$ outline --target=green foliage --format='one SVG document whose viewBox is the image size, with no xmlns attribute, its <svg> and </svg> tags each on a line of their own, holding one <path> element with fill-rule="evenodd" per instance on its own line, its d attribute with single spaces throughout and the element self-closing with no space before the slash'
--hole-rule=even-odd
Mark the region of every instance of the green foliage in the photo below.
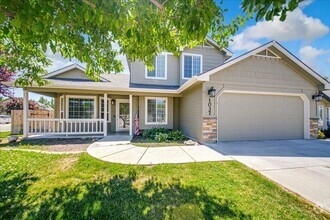
<svg viewBox="0 0 330 220">
<path fill-rule="evenodd" d="M 245 12 L 251 13 L 255 13 L 256 15 L 256 19 L 257 21 L 262 19 L 263 18 L 268 21 L 273 20 L 275 16 L 280 16 L 280 21 L 284 21 L 286 19 L 287 13 L 287 12 L 295 10 L 298 7 L 299 3 L 303 2 L 305 0 L 287 0 L 289 1 L 283 0 L 261 0 L 255 1 L 247 0 L 243 0 L 242 7 Z"/>
<path fill-rule="evenodd" d="M 168 130 L 164 128 L 160 127 L 162 128 L 158 128 L 146 129 L 142 131 L 142 136 L 145 138 L 149 138 L 154 139 L 157 134 L 160 133 L 168 133 Z"/>
<path fill-rule="evenodd" d="M 330 129 L 329 128 L 327 129 L 321 130 L 324 134 L 326 138 L 330 138 Z"/>
<path fill-rule="evenodd" d="M 42 79 L 42 75 L 46 73 L 45 67 L 49 66 L 52 62 L 44 55 L 47 50 L 60 53 L 64 58 L 70 59 L 75 58 L 79 61 L 87 64 L 86 70 L 89 77 L 97 80 L 100 73 L 109 72 L 118 72 L 123 69 L 122 64 L 114 59 L 118 53 L 126 54 L 130 60 L 142 60 L 152 68 L 154 56 L 162 51 L 169 51 L 178 56 L 182 47 L 192 47 L 204 42 L 207 34 L 212 33 L 220 47 L 226 46 L 229 39 L 246 19 L 240 16 L 230 24 L 225 24 L 224 19 L 225 11 L 212 0 L 179 0 L 165 1 L 160 9 L 150 1 L 133 0 L 129 1 L 115 0 L 110 1 L 98 0 L 84 0 L 80 1 L 72 0 L 42 0 L 38 1 L 24 0 L 0 0 L 0 44 L 1 42 L 0 66 L 6 66 L 9 70 L 22 73 L 16 83 L 25 86 L 31 85 L 33 82 L 39 85 L 44 85 L 48 83 Z M 114 47 L 114 43 L 118 44 L 121 48 Z"/>
<path fill-rule="evenodd" d="M 325 139 L 326 137 L 324 133 L 320 130 L 318 130 L 318 134 L 317 139 Z"/>
<path fill-rule="evenodd" d="M 184 140 L 185 138 L 182 131 L 177 130 L 175 131 L 170 131 L 168 135 L 169 136 L 169 140 L 178 141 Z"/>
<path fill-rule="evenodd" d="M 42 96 L 41 96 L 38 101 L 39 102 L 45 105 L 45 106 L 54 108 L 54 99 L 52 98 L 49 100 L 45 98 Z"/>
<path fill-rule="evenodd" d="M 158 142 L 175 141 L 181 141 L 185 139 L 184 135 L 183 135 L 182 131 L 177 130 L 175 131 L 171 131 L 167 129 L 163 128 L 153 128 L 151 129 L 143 130 L 142 133 L 142 137 L 146 139 L 150 139 L 154 140 Z"/>
<path fill-rule="evenodd" d="M 165 142 L 169 140 L 169 135 L 166 133 L 157 133 L 154 139 L 155 141 L 160 142 Z"/>
<path fill-rule="evenodd" d="M 75 58 L 79 61 L 86 64 L 86 75 L 95 80 L 99 80 L 99 73 L 118 72 L 123 69 L 122 63 L 114 58 L 120 53 L 126 54 L 129 59 L 133 61 L 138 59 L 145 62 L 149 68 L 152 68 L 155 55 L 163 51 L 171 52 L 178 56 L 181 48 L 192 47 L 204 43 L 206 35 L 211 32 L 211 37 L 215 40 L 220 48 L 228 46 L 228 42 L 238 29 L 250 18 L 252 13 L 257 13 L 257 21 L 265 15 L 268 20 L 281 13 L 281 21 L 285 18 L 286 11 L 293 10 L 303 0 L 291 0 L 287 6 L 285 0 L 265 0 L 257 1 L 243 0 L 244 15 L 239 15 L 229 23 L 225 21 L 225 14 L 227 10 L 222 7 L 222 2 L 217 3 L 212 0 L 171 0 L 167 1 L 147 0 L 132 0 L 128 1 L 116 0 L 107 1 L 103 0 L 83 0 L 79 1 L 73 0 L 0 0 L 0 66 L 6 66 L 10 71 L 21 73 L 15 83 L 24 87 L 34 83 L 40 86 L 49 83 L 41 78 L 46 72 L 45 68 L 52 63 L 45 55 L 45 51 L 57 52 L 65 58 L 71 59 Z M 119 44 L 119 48 L 115 44 Z"/>
</svg>

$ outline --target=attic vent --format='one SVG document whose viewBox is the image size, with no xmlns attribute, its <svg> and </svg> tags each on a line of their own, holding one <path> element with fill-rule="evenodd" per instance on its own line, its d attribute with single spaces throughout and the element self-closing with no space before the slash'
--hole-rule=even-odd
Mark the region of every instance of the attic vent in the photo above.
<svg viewBox="0 0 330 220">
<path fill-rule="evenodd" d="M 264 50 L 256 54 L 255 56 L 265 57 L 272 58 L 276 58 L 280 59 L 281 58 L 272 51 L 268 49 L 267 49 L 265 50 Z"/>
</svg>

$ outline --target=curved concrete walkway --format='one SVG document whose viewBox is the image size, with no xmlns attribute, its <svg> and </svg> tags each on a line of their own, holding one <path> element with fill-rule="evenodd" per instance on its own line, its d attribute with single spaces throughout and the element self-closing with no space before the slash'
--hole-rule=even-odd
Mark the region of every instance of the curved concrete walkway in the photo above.
<svg viewBox="0 0 330 220">
<path fill-rule="evenodd" d="M 216 161 L 220 161 L 231 160 L 231 158 L 223 155 L 216 151 L 204 145 L 192 146 L 153 147 L 138 147 L 130 144 L 131 137 L 126 135 L 111 135 L 113 136 L 108 136 L 92 144 L 87 148 L 87 152 L 92 156 L 101 160 L 109 162 L 127 164 L 137 164 L 144 165 L 168 163 L 188 163 L 193 162 Z"/>
</svg>

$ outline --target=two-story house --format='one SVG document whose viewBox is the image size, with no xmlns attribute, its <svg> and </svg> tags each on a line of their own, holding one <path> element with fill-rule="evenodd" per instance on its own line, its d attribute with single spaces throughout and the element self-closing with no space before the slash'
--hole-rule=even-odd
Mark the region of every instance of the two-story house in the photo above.
<svg viewBox="0 0 330 220">
<path fill-rule="evenodd" d="M 330 88 L 329 83 L 279 44 L 273 41 L 238 57 L 232 58 L 233 54 L 229 50 L 220 48 L 209 38 L 205 44 L 191 49 L 185 48 L 179 57 L 167 52 L 162 53 L 155 57 L 154 70 L 150 72 L 142 61 L 127 61 L 129 69 L 129 74 L 102 74 L 100 83 L 92 81 L 85 74 L 84 68 L 75 64 L 50 73 L 44 77 L 52 83 L 41 87 L 33 85 L 24 89 L 24 102 L 26 107 L 29 92 L 55 97 L 55 119 L 37 119 L 29 118 L 26 108 L 24 114 L 24 136 L 32 134 L 89 135 L 100 134 L 109 135 L 113 132 L 119 132 L 126 131 L 130 136 L 134 134 L 136 123 L 139 123 L 140 129 L 147 129 L 155 127 L 162 127 L 182 130 L 186 136 L 204 142 L 212 141 L 279 139 L 304 139 L 314 138 L 317 132 L 317 119 L 316 100 L 320 92 Z"/>
</svg>

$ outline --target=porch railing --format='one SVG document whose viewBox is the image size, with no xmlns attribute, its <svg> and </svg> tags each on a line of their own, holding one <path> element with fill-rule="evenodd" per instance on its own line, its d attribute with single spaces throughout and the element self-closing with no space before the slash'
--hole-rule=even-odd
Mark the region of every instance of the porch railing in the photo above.
<svg viewBox="0 0 330 220">
<path fill-rule="evenodd" d="M 74 134 L 78 135 L 91 134 L 103 134 L 103 125 L 104 119 L 44 119 L 36 118 L 34 119 L 27 119 L 28 123 L 28 134 L 52 134 L 67 135 Z"/>
</svg>

